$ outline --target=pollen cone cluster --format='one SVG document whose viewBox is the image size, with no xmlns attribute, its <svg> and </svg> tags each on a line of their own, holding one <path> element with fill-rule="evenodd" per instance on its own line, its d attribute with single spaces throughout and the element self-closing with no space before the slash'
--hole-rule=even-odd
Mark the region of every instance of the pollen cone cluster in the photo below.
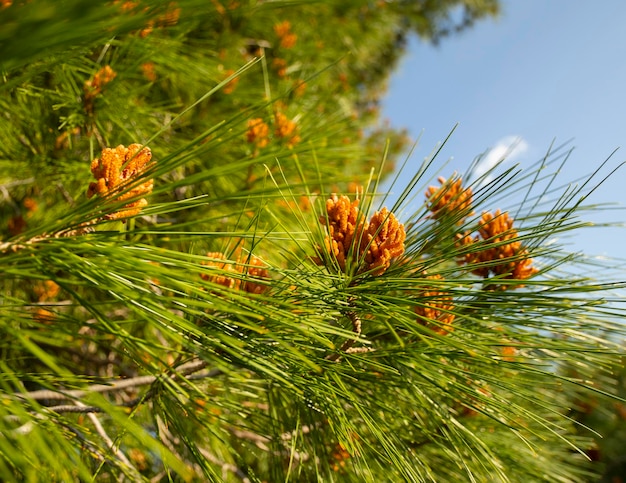
<svg viewBox="0 0 626 483">
<path fill-rule="evenodd" d="M 246 139 L 248 143 L 255 144 L 257 148 L 262 148 L 266 147 L 269 143 L 269 126 L 260 118 L 255 118 L 248 121 L 248 129 L 246 133 Z"/>
<path fill-rule="evenodd" d="M 153 180 L 149 179 L 124 191 L 152 165 L 151 160 L 152 155 L 150 149 L 139 144 L 130 144 L 127 149 L 123 144 L 113 148 L 105 148 L 102 152 L 100 157 L 92 161 L 91 172 L 97 181 L 90 183 L 87 193 L 89 198 L 96 194 L 100 196 L 105 196 L 117 192 L 122 193 L 114 200 L 123 201 L 151 193 L 153 186 Z M 106 215 L 105 219 L 119 219 L 137 215 L 143 207 L 148 204 L 145 198 L 139 198 L 125 205 L 122 210 Z"/>
<path fill-rule="evenodd" d="M 301 138 L 298 133 L 298 127 L 295 121 L 288 119 L 286 115 L 280 112 L 276 112 L 274 117 L 275 125 L 275 129 L 274 134 L 276 138 L 285 140 L 287 147 L 292 148 L 300 142 Z"/>
<path fill-rule="evenodd" d="M 358 252 L 361 246 L 353 246 L 355 239 L 355 234 L 360 243 L 361 237 L 364 231 L 364 220 L 358 209 L 359 199 L 352 201 L 346 196 L 339 197 L 334 194 L 326 202 L 326 207 L 327 217 L 321 216 L 319 221 L 323 224 L 327 224 L 328 228 L 329 236 L 325 237 L 326 250 L 333 255 L 343 272 L 346 268 L 346 261 L 352 252 Z M 322 264 L 321 260 L 317 263 Z"/>
<path fill-rule="evenodd" d="M 458 218 L 457 224 L 462 224 L 465 219 L 473 213 L 471 211 L 473 194 L 471 188 L 463 188 L 461 178 L 454 180 L 453 178 L 447 179 L 440 177 L 438 179 L 440 187 L 430 186 L 425 194 L 428 202 L 428 208 L 432 213 L 432 218 L 439 220 L 446 216 L 454 216 Z"/>
<path fill-rule="evenodd" d="M 328 227 L 329 235 L 325 237 L 325 249 L 337 262 L 341 270 L 345 272 L 348 265 L 353 266 L 358 266 L 357 273 L 369 272 L 373 275 L 380 275 L 386 271 L 393 259 L 404 253 L 405 230 L 403 225 L 399 223 L 395 216 L 385 208 L 372 216 L 368 223 L 358 209 L 359 200 L 352 201 L 346 196 L 338 196 L 334 193 L 326 202 L 326 209 L 327 215 L 320 217 L 320 222 Z M 323 264 L 323 259 L 319 257 L 314 259 L 319 265 Z"/>
<path fill-rule="evenodd" d="M 252 256 L 239 257 L 234 263 L 228 260 L 227 256 L 221 252 L 209 252 L 207 255 L 208 260 L 201 262 L 203 265 L 217 269 L 215 274 L 203 273 L 200 275 L 202 279 L 222 286 L 231 289 L 240 290 L 248 293 L 257 294 L 262 294 L 266 292 L 269 287 L 267 284 L 258 282 L 261 280 L 268 280 L 270 276 L 265 264 L 258 257 Z"/>
<path fill-rule="evenodd" d="M 498 210 L 493 214 L 487 212 L 482 215 L 478 231 L 480 235 L 473 238 L 468 234 L 458 235 L 457 246 L 467 246 L 480 243 L 484 248 L 465 254 L 461 262 L 470 266 L 478 265 L 471 271 L 475 274 L 486 278 L 491 274 L 507 279 L 523 280 L 529 278 L 537 272 L 536 268 L 532 267 L 532 261 L 527 250 L 518 238 L 517 230 L 513 226 L 514 220 L 508 216 L 508 213 Z"/>
<path fill-rule="evenodd" d="M 94 100 L 97 96 L 101 94 L 105 86 L 111 82 L 115 78 L 117 74 L 109 65 L 105 65 L 95 73 L 93 77 L 85 82 L 83 87 L 84 93 L 84 99 L 85 107 L 88 112 L 93 112 Z"/>
<path fill-rule="evenodd" d="M 367 230 L 365 245 L 367 248 L 364 259 L 368 271 L 372 270 L 374 275 L 379 275 L 385 272 L 390 265 L 392 259 L 396 258 L 404 253 L 404 241 L 406 236 L 404 226 L 398 222 L 394 215 L 384 208 L 380 212 L 376 212 L 371 218 Z"/>
<path fill-rule="evenodd" d="M 280 142 L 290 149 L 294 147 L 301 142 L 301 138 L 299 134 L 299 128 L 297 122 L 288 118 L 283 112 L 276 111 L 274 115 L 273 122 L 274 129 L 272 139 Z M 254 145 L 258 150 L 267 147 L 270 143 L 270 126 L 261 118 L 255 118 L 249 120 L 247 124 L 247 130 L 245 134 L 247 142 Z"/>
<path fill-rule="evenodd" d="M 499 278 L 521 280 L 529 278 L 537 272 L 536 268 L 532 267 L 532 261 L 527 250 L 518 238 L 518 233 L 513 227 L 513 219 L 508 217 L 508 213 L 498 210 L 493 214 L 486 212 L 482 215 L 477 231 L 478 235 L 472 236 L 472 230 L 456 234 L 456 247 L 466 251 L 458 262 L 469 266 L 473 274 L 486 278 L 493 275 Z M 427 200 L 428 208 L 432 213 L 431 218 L 440 221 L 445 217 L 455 220 L 457 225 L 461 225 L 472 213 L 473 194 L 471 188 L 463 188 L 462 179 L 453 177 L 448 179 L 439 177 L 440 187 L 430 186 L 425 194 Z M 516 288 L 509 286 L 505 288 Z"/>
<path fill-rule="evenodd" d="M 291 23 L 288 21 L 284 21 L 277 24 L 275 24 L 273 28 L 275 33 L 279 40 L 279 44 L 281 48 L 288 49 L 293 48 L 296 43 L 297 39 L 297 35 L 291 31 Z"/>
<path fill-rule="evenodd" d="M 56 298 L 60 291 L 60 286 L 51 280 L 47 280 L 42 283 L 38 283 L 32 287 L 33 293 L 35 298 L 38 303 L 35 307 L 33 314 L 33 319 L 43 324 L 51 324 L 55 319 L 55 314 L 45 307 L 46 302 L 49 302 Z"/>
</svg>

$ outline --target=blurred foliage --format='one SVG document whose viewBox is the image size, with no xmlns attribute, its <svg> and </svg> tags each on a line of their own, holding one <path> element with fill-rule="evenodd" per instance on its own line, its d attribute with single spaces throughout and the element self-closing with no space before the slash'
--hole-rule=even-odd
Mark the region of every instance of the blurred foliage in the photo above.
<svg viewBox="0 0 626 483">
<path fill-rule="evenodd" d="M 574 396 L 569 415 L 580 423 L 577 431 L 585 436 L 593 439 L 593 443 L 587 450 L 588 457 L 594 462 L 594 467 L 601 476 L 597 481 L 604 483 L 618 483 L 626 481 L 626 460 L 623 449 L 626 436 L 626 375 L 623 355 L 614 376 L 615 380 L 599 377 L 592 383 L 599 388 L 608 388 L 616 398 L 600 394 L 591 395 L 581 390 Z M 576 375 L 575 368 L 570 368 L 569 375 Z"/>
<path fill-rule="evenodd" d="M 342 1 L 180 0 L 176 1 L 0 0 L 0 335 L 0 478 L 10 481 L 585 481 L 595 472 L 588 459 L 596 435 L 577 426 L 590 395 L 613 391 L 612 373 L 621 353 L 623 305 L 613 294 L 624 290 L 624 282 L 579 275 L 590 260 L 569 254 L 560 241 L 588 224 L 581 218 L 600 209 L 585 202 L 597 185 L 592 177 L 578 187 L 562 184 L 558 176 L 568 151 L 557 147 L 527 170 L 497 167 L 481 176 L 453 174 L 433 183 L 441 168 L 437 149 L 419 165 L 408 159 L 402 166 L 414 175 L 390 209 L 379 187 L 396 169 L 409 144 L 406 132 L 389 127 L 377 112 L 388 79 L 411 34 L 436 43 L 498 13 L 497 1 Z"/>
</svg>

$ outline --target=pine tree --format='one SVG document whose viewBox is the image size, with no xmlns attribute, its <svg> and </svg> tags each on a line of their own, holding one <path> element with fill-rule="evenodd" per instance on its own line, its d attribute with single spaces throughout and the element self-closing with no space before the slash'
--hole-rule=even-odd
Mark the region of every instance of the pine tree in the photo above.
<svg viewBox="0 0 626 483">
<path fill-rule="evenodd" d="M 571 408 L 589 395 L 609 392 L 611 370 L 619 363 L 622 307 L 610 303 L 610 294 L 625 284 L 575 275 L 583 260 L 553 241 L 585 226 L 581 217 L 598 209 L 585 201 L 597 184 L 591 179 L 576 188 L 563 184 L 557 175 L 568 150 L 556 147 L 527 172 L 514 167 L 481 175 L 442 173 L 437 151 L 417 167 L 410 156 L 403 167 L 415 174 L 393 205 L 378 187 L 392 173 L 409 143 L 405 132 L 388 128 L 378 115 L 379 98 L 410 34 L 435 42 L 499 11 L 497 1 L 330 1 L 179 0 L 173 1 L 16 0 L 0 2 L 0 171 L 3 200 L 0 206 L 0 326 L 1 336 L 0 474 L 3 481 L 581 481 L 594 474 L 586 454 L 593 449 L 593 434 L 579 431 Z"/>
</svg>

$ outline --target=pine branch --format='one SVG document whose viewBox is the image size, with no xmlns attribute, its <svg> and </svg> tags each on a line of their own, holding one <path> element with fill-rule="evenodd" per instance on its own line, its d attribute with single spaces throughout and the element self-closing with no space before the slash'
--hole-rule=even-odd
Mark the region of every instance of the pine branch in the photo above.
<svg viewBox="0 0 626 483">
<path fill-rule="evenodd" d="M 142 481 L 141 475 L 135 467 L 131 463 L 123 452 L 119 448 L 109 436 L 97 416 L 93 412 L 89 412 L 88 416 L 97 432 L 103 440 L 108 448 L 122 464 L 125 470 L 129 471 L 132 474 L 135 481 Z M 85 406 L 79 401 L 75 401 L 76 407 L 85 409 Z"/>
<path fill-rule="evenodd" d="M 152 384 L 161 380 L 169 380 L 174 381 L 180 378 L 185 378 L 193 374 L 195 378 L 211 378 L 224 374 L 220 369 L 214 369 L 202 374 L 195 374 L 206 367 L 206 362 L 201 360 L 196 360 L 185 363 L 178 367 L 174 373 L 167 373 L 155 376 L 151 375 L 134 377 L 120 381 L 112 381 L 106 384 L 97 384 L 91 385 L 84 389 L 64 391 L 60 389 L 56 390 L 39 390 L 22 393 L 13 393 L 13 397 L 25 400 L 56 400 L 79 399 L 94 393 L 104 393 L 121 391 Z M 60 412 L 92 412 L 85 410 L 91 408 L 86 406 L 82 405 L 72 410 L 65 406 L 54 406 L 48 408 Z M 144 396 L 125 404 L 125 406 L 133 406 L 140 402 L 144 401 L 150 396 L 146 395 Z"/>
<path fill-rule="evenodd" d="M 353 345 L 361 334 L 361 321 L 355 311 L 349 310 L 345 314 L 352 324 L 352 328 L 356 338 L 347 339 L 341 346 L 338 352 L 326 356 L 326 359 L 330 361 L 338 361 L 341 356 L 341 353 L 344 353 L 352 351 L 352 347 Z"/>
</svg>

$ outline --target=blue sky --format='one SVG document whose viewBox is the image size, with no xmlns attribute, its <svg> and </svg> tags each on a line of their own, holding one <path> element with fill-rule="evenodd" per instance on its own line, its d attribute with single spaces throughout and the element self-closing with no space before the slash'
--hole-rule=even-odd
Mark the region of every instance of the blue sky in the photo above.
<svg viewBox="0 0 626 483">
<path fill-rule="evenodd" d="M 413 138 L 421 137 L 412 165 L 416 167 L 458 122 L 458 127 L 442 153 L 441 160 L 453 159 L 441 174 L 447 176 L 456 170 L 462 174 L 476 156 L 493 149 L 491 157 L 519 138 L 518 148 L 508 163 L 529 166 L 543 156 L 554 139 L 557 145 L 569 141 L 574 150 L 560 178 L 562 182 L 574 180 L 595 170 L 616 148 L 620 148 L 602 171 L 606 175 L 626 158 L 626 0 L 595 2 L 576 0 L 502 0 L 503 13 L 499 19 L 480 22 L 471 30 L 445 40 L 437 47 L 417 41 L 411 42 L 408 54 L 393 77 L 383 104 L 383 114 L 395 127 L 407 127 Z M 571 249 L 625 259 L 626 227 L 617 229 L 596 228 L 580 231 L 572 242 Z M 626 206 L 626 165 L 589 198 L 594 204 L 611 202 Z M 626 210 L 597 213 L 587 219 L 597 222 L 626 221 Z"/>
</svg>

